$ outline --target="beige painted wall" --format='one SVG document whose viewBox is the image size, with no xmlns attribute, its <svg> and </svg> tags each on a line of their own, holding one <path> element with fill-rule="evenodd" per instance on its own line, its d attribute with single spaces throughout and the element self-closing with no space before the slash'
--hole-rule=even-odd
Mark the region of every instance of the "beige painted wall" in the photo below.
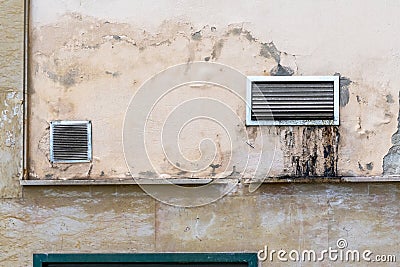
<svg viewBox="0 0 400 267">
<path fill-rule="evenodd" d="M 400 186 L 396 183 L 322 184 L 266 184 L 250 195 L 246 186 L 239 185 L 226 197 L 209 205 L 197 208 L 179 208 L 163 204 L 148 196 L 137 186 L 68 186 L 22 187 L 17 184 L 22 170 L 22 112 L 21 105 L 23 81 L 23 0 L 0 1 L 0 27 L 2 31 L 0 42 L 0 106 L 2 113 L 0 124 L 0 266 L 32 266 L 32 253 L 59 252 L 93 252 L 238 251 L 257 251 L 266 245 L 274 249 L 325 249 L 330 246 L 334 247 L 338 238 L 346 238 L 351 249 L 370 249 L 376 254 L 396 254 L 399 262 L 400 241 L 399 208 Z M 396 131 L 396 119 L 398 107 L 395 71 L 397 58 L 395 33 L 391 39 L 369 38 L 373 32 L 380 36 L 388 36 L 396 31 L 396 17 L 389 15 L 397 12 L 395 2 L 387 2 L 386 6 L 373 2 L 362 5 L 362 14 L 368 17 L 357 29 L 356 15 L 359 9 L 355 0 L 343 8 L 340 1 L 325 2 L 319 5 L 338 11 L 323 23 L 313 23 L 312 16 L 321 18 L 322 11 L 301 19 L 294 12 L 308 12 L 310 5 L 294 9 L 282 2 L 268 2 L 268 8 L 255 10 L 261 14 L 271 14 L 265 19 L 276 26 L 258 35 L 261 41 L 273 40 L 279 50 L 297 54 L 301 50 L 325 55 L 327 61 L 309 56 L 297 61 L 299 74 L 322 74 L 338 72 L 351 79 L 349 104 L 342 108 L 342 121 L 339 151 L 340 166 L 347 166 L 354 173 L 360 173 L 357 161 L 363 166 L 373 159 L 375 168 L 380 168 L 383 156 L 389 151 L 391 135 Z M 243 13 L 222 12 L 223 8 L 214 6 L 220 14 L 194 17 L 193 25 L 207 19 L 219 29 L 228 23 L 216 24 L 220 19 L 235 23 L 250 17 L 250 6 L 242 6 Z M 205 2 L 197 2 L 190 8 L 181 3 L 177 9 L 165 3 L 164 8 L 192 13 L 205 10 Z M 144 14 L 145 8 L 137 10 L 138 19 L 153 33 L 157 32 L 158 24 Z M 291 42 L 285 26 L 309 29 L 309 35 L 289 35 L 297 38 L 298 47 Z M 375 128 L 382 107 L 386 107 L 393 116 L 385 127 Z M 66 79 L 52 81 L 57 93 L 69 91 L 60 84 Z M 303 266 L 343 266 L 343 263 L 327 263 L 303 264 Z M 350 116 L 362 113 L 364 123 L 359 126 Z M 144 74 L 153 74 L 165 66 L 153 67 L 151 63 Z M 48 112 L 46 104 L 40 106 L 46 110 L 37 110 L 38 117 L 56 113 Z M 321 38 L 332 31 L 340 41 Z M 311 35 L 311 30 L 320 27 L 326 29 L 316 36 Z M 327 47 L 328 40 L 337 44 L 333 54 Z M 371 154 L 360 148 L 359 144 L 371 145 Z M 337 18 L 338 13 L 352 22 L 347 24 Z M 121 34 L 120 27 L 113 32 L 112 27 L 107 34 Z M 254 71 L 261 65 L 269 66 L 270 58 L 266 58 Z M 53 105 L 54 109 L 69 110 L 61 105 Z M 104 73 L 104 83 L 109 82 L 109 74 Z M 324 40 L 315 43 L 304 37 Z M 381 137 L 384 144 L 371 142 Z M 394 264 L 373 264 L 377 266 L 398 266 Z M 253 44 L 257 48 L 254 53 L 257 57 L 260 44 Z M 380 100 L 379 95 L 389 101 L 387 105 Z M 37 161 L 44 155 L 32 154 Z M 342 154 L 352 158 L 348 163 L 346 157 L 340 159 Z M 237 38 L 247 35 L 245 31 L 239 33 Z M 55 23 L 50 17 L 44 24 Z M 114 8 L 110 5 L 107 9 L 99 8 L 98 12 Z M 275 38 L 268 39 L 261 34 L 268 34 Z M 42 93 L 39 86 L 33 95 Z M 233 5 L 227 5 L 227 9 L 238 9 Z M 343 61 L 339 59 L 345 55 L 350 59 Z M 35 131 L 44 133 L 44 129 L 38 127 Z M 92 2 L 80 1 L 85 6 Z M 124 85 L 125 76 L 118 84 Z M 223 48 L 219 57 L 225 57 Z M 363 100 L 357 103 L 357 94 Z M 345 37 L 352 37 L 350 41 L 344 41 Z M 208 56 L 213 51 L 210 44 Z M 364 262 L 353 266 L 365 266 Z M 177 13 L 176 17 L 187 19 Z M 67 16 L 70 23 L 75 20 Z M 385 97 L 390 94 L 394 100 Z M 281 266 L 276 262 L 271 266 Z M 111 67 L 109 71 L 119 70 Z"/>
<path fill-rule="evenodd" d="M 226 64 L 246 75 L 271 75 L 276 73 L 278 64 L 295 75 L 342 75 L 342 101 L 340 127 L 248 127 L 240 126 L 224 135 L 222 126 L 230 125 L 230 120 L 220 121 L 220 125 L 214 125 L 208 120 L 190 124 L 183 130 L 179 140 L 182 154 L 189 160 L 195 160 L 205 155 L 216 155 L 212 159 L 201 163 L 202 171 L 185 171 L 178 159 L 167 157 L 161 146 L 177 148 L 174 138 L 165 138 L 161 143 L 159 133 L 169 113 L 182 102 L 199 96 L 212 98 L 227 104 L 241 123 L 245 121 L 245 103 L 232 94 L 214 87 L 206 88 L 182 88 L 166 95 L 161 102 L 156 103 L 154 111 L 149 118 L 146 135 L 149 154 L 154 167 L 139 163 L 136 159 L 143 156 L 141 151 L 131 156 L 135 166 L 129 169 L 135 177 L 225 177 L 233 172 L 233 166 L 249 157 L 248 166 L 258 165 L 257 157 L 248 152 L 247 141 L 254 144 L 256 150 L 271 154 L 261 164 L 262 172 L 257 176 L 382 176 L 383 159 L 392 145 L 391 137 L 397 128 L 400 56 L 396 53 L 400 38 L 394 33 L 400 25 L 397 17 L 400 7 L 396 2 L 334 1 L 303 1 L 295 4 L 290 1 L 249 1 L 242 3 L 203 1 L 160 1 L 143 3 L 119 0 L 111 5 L 108 1 L 48 1 L 32 0 L 31 25 L 31 78 L 29 99 L 31 107 L 29 137 L 30 150 L 29 173 L 32 179 L 121 178 L 131 179 L 125 163 L 122 142 L 122 128 L 126 110 L 132 97 L 149 78 L 173 65 L 196 61 L 206 61 Z M 93 121 L 93 143 L 94 159 L 92 164 L 49 164 L 49 121 L 58 120 L 87 119 Z M 203 138 L 213 139 L 214 145 L 198 149 Z M 251 177 L 251 170 L 239 167 L 235 171 Z M 228 136 L 243 134 L 248 138 L 231 141 Z M 262 139 L 272 141 L 261 149 Z M 237 93 L 244 98 L 246 93 L 244 87 Z M 148 88 L 147 94 L 154 95 L 156 89 Z M 232 152 L 243 156 L 230 158 Z M 213 169 L 210 164 L 222 166 Z"/>
</svg>

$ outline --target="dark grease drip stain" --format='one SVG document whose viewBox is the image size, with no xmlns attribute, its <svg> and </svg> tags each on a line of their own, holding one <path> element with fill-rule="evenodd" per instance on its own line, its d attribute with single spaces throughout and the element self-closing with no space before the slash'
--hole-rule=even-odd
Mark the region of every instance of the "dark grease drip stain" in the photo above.
<svg viewBox="0 0 400 267">
<path fill-rule="evenodd" d="M 333 177 L 337 175 L 337 169 L 339 133 L 337 127 L 333 126 L 318 126 L 312 127 L 301 126 L 297 127 L 292 127 L 288 128 L 284 127 L 280 128 L 280 131 L 283 131 L 281 142 L 284 155 L 284 161 L 283 176 L 288 177 Z"/>
<path fill-rule="evenodd" d="M 332 177 L 336 176 L 337 172 L 337 166 L 338 156 L 337 154 L 339 138 L 338 128 L 336 127 L 324 127 L 322 131 L 323 136 L 324 158 L 324 176 L 327 177 Z"/>
</svg>

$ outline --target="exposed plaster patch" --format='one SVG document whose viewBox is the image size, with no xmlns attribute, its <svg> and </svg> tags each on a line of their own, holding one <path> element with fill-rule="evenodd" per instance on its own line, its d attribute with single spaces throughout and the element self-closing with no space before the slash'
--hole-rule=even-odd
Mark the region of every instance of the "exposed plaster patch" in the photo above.
<svg viewBox="0 0 400 267">
<path fill-rule="evenodd" d="M 294 71 L 294 73 L 297 73 L 298 71 L 298 67 L 297 62 L 296 55 L 285 53 L 287 52 L 282 52 L 281 55 L 280 65 L 284 66 Z"/>
<path fill-rule="evenodd" d="M 228 32 L 228 34 L 239 35 L 242 33 L 242 28 L 234 28 Z"/>
<path fill-rule="evenodd" d="M 349 78 L 343 76 L 342 77 L 340 73 L 336 73 L 333 75 L 338 76 L 339 76 L 340 80 L 340 92 L 339 105 L 342 107 L 346 106 L 348 104 L 349 100 L 349 87 L 352 82 Z M 359 102 L 358 95 L 357 97 L 357 101 Z"/>
<path fill-rule="evenodd" d="M 121 75 L 121 73 L 117 71 L 115 72 L 105 71 L 106 74 L 110 75 L 114 78 L 116 78 Z"/>
<path fill-rule="evenodd" d="M 270 75 L 273 76 L 292 76 L 294 74 L 294 70 L 293 70 L 289 67 L 283 66 L 279 64 L 278 65 L 271 69 L 270 71 Z"/>
<path fill-rule="evenodd" d="M 251 32 L 243 28 L 243 25 L 238 26 L 238 25 L 233 24 L 228 26 L 231 28 L 228 30 L 225 36 L 227 36 L 227 37 L 231 35 L 236 36 L 244 36 L 248 41 L 253 42 L 257 42 L 257 40 L 251 33 Z"/>
<path fill-rule="evenodd" d="M 14 147 L 16 142 L 15 138 L 15 134 L 11 131 L 6 131 L 6 135 L 5 144 L 7 147 Z"/>
<path fill-rule="evenodd" d="M 246 39 L 251 42 L 256 42 L 257 40 L 256 38 L 252 36 L 251 32 L 247 31 L 241 31 L 244 32 Z"/>
<path fill-rule="evenodd" d="M 4 80 L 0 87 L 0 129 L 2 134 L 0 136 L 0 198 L 5 198 L 18 197 L 20 189 L 18 185 L 18 181 L 21 176 L 22 170 L 22 163 L 21 158 L 22 154 L 22 126 L 23 108 L 22 91 L 20 91 L 20 85 L 8 84 Z M 12 54 L 8 55 L 3 55 L 4 65 L 0 65 L 1 66 L 16 65 L 13 63 L 17 57 Z M 21 70 L 17 66 L 15 69 L 15 73 L 17 73 Z M 5 74 L 13 74 L 6 71 Z M 13 59 L 8 62 L 7 58 Z"/>
<path fill-rule="evenodd" d="M 117 41 L 123 42 L 136 46 L 136 42 L 132 39 L 125 35 L 117 35 L 113 34 L 115 35 L 106 35 L 102 38 L 105 40 L 108 41 Z M 96 44 L 95 47 L 95 48 L 99 48 L 100 44 Z"/>
<path fill-rule="evenodd" d="M 202 37 L 201 32 L 202 31 L 199 31 L 192 33 L 191 37 L 193 40 L 200 41 Z"/>
<path fill-rule="evenodd" d="M 224 44 L 224 40 L 222 39 L 218 40 L 213 46 L 211 55 L 212 57 L 212 59 L 218 59 L 221 54 L 221 50 L 222 50 Z"/>
<path fill-rule="evenodd" d="M 47 127 L 43 132 L 43 133 L 38 144 L 38 150 L 41 151 L 46 158 L 49 163 L 50 161 L 50 154 L 49 150 L 50 144 L 50 127 Z"/>
<path fill-rule="evenodd" d="M 47 180 L 52 179 L 53 179 L 54 174 L 46 174 L 45 177 L 45 179 L 49 179 Z"/>
<path fill-rule="evenodd" d="M 358 167 L 360 171 L 366 174 L 370 174 L 370 170 L 371 172 L 374 168 L 374 163 L 372 162 L 365 163 L 365 164 L 359 161 L 356 163 L 358 163 Z"/>
<path fill-rule="evenodd" d="M 279 51 L 273 42 L 268 43 L 261 43 L 260 56 L 267 58 L 272 58 L 278 64 L 272 68 L 269 72 L 271 76 L 292 76 L 298 69 L 295 55 L 289 55 L 288 53 Z M 256 39 L 251 39 L 254 41 Z"/>
<path fill-rule="evenodd" d="M 366 164 L 367 170 L 372 170 L 374 166 L 373 162 L 368 163 Z"/>
<path fill-rule="evenodd" d="M 165 40 L 158 42 L 150 44 L 150 46 L 158 46 L 167 45 L 165 46 L 171 45 L 172 41 L 171 43 L 171 40 L 167 39 L 169 40 Z"/>
<path fill-rule="evenodd" d="M 388 153 L 385 156 L 383 160 L 383 174 L 386 175 L 399 175 L 400 173 L 400 107 L 399 109 L 398 124 L 398 128 L 396 133 L 391 138 L 393 146 L 389 149 Z M 400 102 L 400 92 L 399 94 L 399 104 Z"/>
<path fill-rule="evenodd" d="M 280 58 L 281 52 L 278 50 L 273 42 L 269 42 L 271 43 L 261 43 L 260 57 L 261 56 L 266 58 L 270 58 L 272 57 L 276 62 L 276 63 L 280 64 Z"/>
<path fill-rule="evenodd" d="M 69 69 L 66 73 L 62 74 L 57 74 L 53 72 L 49 71 L 47 71 L 47 73 L 48 77 L 55 82 L 57 82 L 64 86 L 64 87 L 68 88 L 73 86 L 77 83 L 77 79 L 80 75 L 78 70 L 73 68 L 71 69 Z"/>
<path fill-rule="evenodd" d="M 3 103 L 0 104 L 1 109 L 0 116 L 0 129 L 6 129 L 10 127 L 13 128 L 13 123 L 15 118 L 18 118 L 21 114 L 22 108 L 21 110 L 22 101 L 18 98 L 21 96 L 15 92 L 7 92 L 3 99 Z M 13 130 L 4 130 L 6 131 L 4 143 L 7 147 L 13 147 L 15 144 L 15 138 Z"/>
<path fill-rule="evenodd" d="M 386 97 L 386 102 L 391 104 L 394 103 L 395 103 L 395 102 L 392 95 L 391 94 L 387 94 Z"/>
</svg>

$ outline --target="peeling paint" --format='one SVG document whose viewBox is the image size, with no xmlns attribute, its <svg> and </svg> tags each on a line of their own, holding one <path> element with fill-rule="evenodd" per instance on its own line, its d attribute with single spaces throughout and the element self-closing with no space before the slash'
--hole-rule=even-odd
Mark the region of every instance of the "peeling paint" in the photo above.
<svg viewBox="0 0 400 267">
<path fill-rule="evenodd" d="M 77 81 L 77 77 L 80 75 L 78 70 L 76 69 L 70 69 L 64 74 L 59 75 L 54 73 L 50 71 L 47 72 L 48 77 L 55 82 L 58 82 L 65 87 L 68 88 L 74 85 Z"/>
<path fill-rule="evenodd" d="M 391 139 L 392 143 L 393 146 L 389 149 L 388 153 L 384 156 L 383 163 L 383 174 L 386 175 L 399 175 L 400 173 L 400 107 L 399 109 L 398 122 L 397 131 L 398 132 L 394 133 Z M 400 92 L 399 94 L 399 104 L 400 102 Z"/>
<path fill-rule="evenodd" d="M 224 42 L 222 39 L 218 41 L 213 45 L 212 54 L 211 52 L 212 59 L 219 59 L 217 58 L 221 55 L 221 51 L 223 47 L 224 43 Z"/>
<path fill-rule="evenodd" d="M 116 72 L 106 71 L 105 71 L 106 74 L 110 75 L 114 78 L 115 78 L 121 75 L 122 74 L 117 71 Z"/>
<path fill-rule="evenodd" d="M 22 123 L 23 111 L 21 106 L 23 105 L 22 98 L 22 94 L 16 87 L 13 92 L 9 89 L 5 90 L 0 84 L 0 131 L 1 129 L 0 141 L 0 198 L 18 197 L 20 193 L 20 188 L 18 184 L 20 176 L 22 172 Z M 2 65 L 2 59 L 0 59 L 0 68 Z M 14 57 L 14 55 L 12 54 L 8 56 Z"/>
<path fill-rule="evenodd" d="M 193 33 L 192 34 L 191 36 L 193 40 L 200 41 L 202 37 L 201 32 L 202 31 L 198 31 Z"/>
<path fill-rule="evenodd" d="M 273 76 L 292 76 L 294 74 L 294 70 L 291 69 L 291 68 L 278 64 L 278 65 L 271 69 L 270 71 L 270 75 Z"/>
<path fill-rule="evenodd" d="M 262 43 L 261 45 L 260 56 L 267 57 L 265 58 L 270 58 L 272 57 L 279 66 L 280 62 L 280 58 L 281 52 L 278 50 L 273 42 L 269 42 L 271 43 Z"/>
<path fill-rule="evenodd" d="M 233 27 L 232 29 L 227 32 L 226 36 L 232 35 L 239 36 L 244 36 L 248 41 L 253 42 L 257 42 L 257 40 L 252 34 L 250 31 L 243 28 L 243 25 L 242 25 L 239 27 L 238 27 L 234 25 L 229 25 Z"/>
<path fill-rule="evenodd" d="M 387 94 L 386 97 L 386 102 L 391 104 L 394 103 L 395 103 L 395 102 L 392 95 L 391 94 Z"/>
<path fill-rule="evenodd" d="M 342 107 L 346 106 L 348 104 L 350 95 L 349 91 L 349 87 L 352 82 L 349 78 L 343 76 L 342 77 L 340 73 L 336 73 L 333 75 L 341 77 L 340 78 L 340 94 L 339 105 Z"/>
<path fill-rule="evenodd" d="M 370 162 L 366 164 L 367 171 L 368 170 L 372 170 L 374 166 L 373 162 Z"/>
</svg>

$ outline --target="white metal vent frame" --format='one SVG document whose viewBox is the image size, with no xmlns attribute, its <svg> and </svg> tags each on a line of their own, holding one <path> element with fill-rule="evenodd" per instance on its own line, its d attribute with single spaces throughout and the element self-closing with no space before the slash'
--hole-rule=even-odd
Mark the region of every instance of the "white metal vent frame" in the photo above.
<svg viewBox="0 0 400 267">
<path fill-rule="evenodd" d="M 93 157 L 92 154 L 92 125 L 91 121 L 87 120 L 56 120 L 50 122 L 50 141 L 49 139 L 50 147 L 50 162 L 53 163 L 87 163 L 91 162 Z M 54 153 L 53 145 L 54 143 L 54 126 L 58 126 L 60 125 L 86 125 L 87 129 L 87 158 L 85 159 L 73 160 L 75 159 L 67 160 L 55 160 Z"/>
<path fill-rule="evenodd" d="M 246 126 L 280 126 L 278 125 L 287 126 L 308 126 L 306 125 L 314 126 L 335 125 L 339 125 L 339 88 L 340 76 L 247 76 L 246 87 Z M 333 104 L 334 102 L 333 118 L 332 120 L 318 119 L 313 119 L 307 120 L 301 119 L 279 120 L 252 120 L 251 114 L 252 104 L 252 84 L 255 82 L 333 82 Z"/>
</svg>

